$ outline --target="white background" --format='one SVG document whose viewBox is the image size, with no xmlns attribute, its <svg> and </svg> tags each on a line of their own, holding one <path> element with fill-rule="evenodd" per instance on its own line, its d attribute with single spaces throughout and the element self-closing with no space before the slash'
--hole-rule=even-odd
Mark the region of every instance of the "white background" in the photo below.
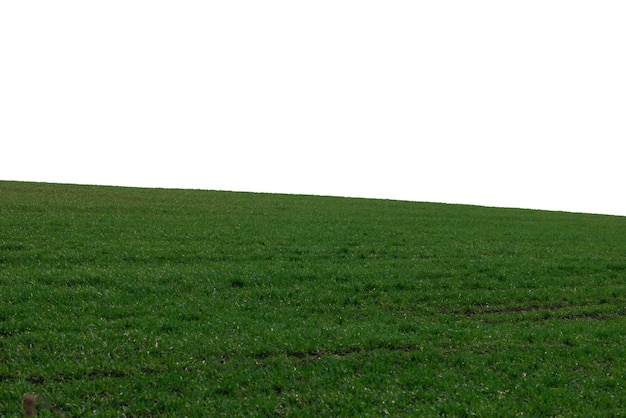
<svg viewBox="0 0 626 418">
<path fill-rule="evenodd" d="M 34 1 L 1 1 L 0 7 L 0 179 L 133 186 L 191 188 L 388 198 L 626 215 L 624 148 L 626 137 L 626 1 L 527 0 L 425 1 L 364 0 L 166 1 Z"/>
</svg>

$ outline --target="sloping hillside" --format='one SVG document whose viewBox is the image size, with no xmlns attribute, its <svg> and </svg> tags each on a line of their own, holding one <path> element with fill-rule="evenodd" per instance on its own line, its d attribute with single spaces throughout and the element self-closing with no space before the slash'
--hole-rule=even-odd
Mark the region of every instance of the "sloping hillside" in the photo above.
<svg viewBox="0 0 626 418">
<path fill-rule="evenodd" d="M 626 218 L 622 217 L 396 201 L 186 190 L 144 189 L 10 182 L 0 184 L 0 416 L 20 416 L 23 393 L 38 395 L 37 408 L 70 416 L 155 416 L 306 415 L 310 416 L 453 415 L 505 416 L 522 415 L 606 416 L 626 414 Z"/>
</svg>

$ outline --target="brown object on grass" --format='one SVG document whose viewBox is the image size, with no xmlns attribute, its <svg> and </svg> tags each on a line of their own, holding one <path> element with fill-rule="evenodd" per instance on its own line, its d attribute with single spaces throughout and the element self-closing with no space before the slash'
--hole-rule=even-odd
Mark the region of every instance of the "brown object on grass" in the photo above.
<svg viewBox="0 0 626 418">
<path fill-rule="evenodd" d="M 35 406 L 36 402 L 36 396 L 32 394 L 24 394 L 22 399 L 23 403 L 24 412 L 24 416 L 28 417 L 32 417 L 37 415 L 37 411 Z"/>
</svg>

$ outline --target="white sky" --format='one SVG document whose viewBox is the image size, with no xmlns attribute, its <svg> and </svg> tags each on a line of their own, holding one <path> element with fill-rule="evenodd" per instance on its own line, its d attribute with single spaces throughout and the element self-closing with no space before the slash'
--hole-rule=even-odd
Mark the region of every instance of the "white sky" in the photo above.
<svg viewBox="0 0 626 418">
<path fill-rule="evenodd" d="M 626 215 L 624 151 L 626 140 L 626 5 L 625 1 L 479 0 L 393 1 L 296 0 L 152 1 L 117 0 L 97 1 L 19 1 L 0 1 L 0 179 L 72 183 L 273 192 L 385 198 Z"/>
</svg>

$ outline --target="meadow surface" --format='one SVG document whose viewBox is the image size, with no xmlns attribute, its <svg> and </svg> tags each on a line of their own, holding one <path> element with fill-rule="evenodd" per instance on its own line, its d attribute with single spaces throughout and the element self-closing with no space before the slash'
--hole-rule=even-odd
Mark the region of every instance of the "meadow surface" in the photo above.
<svg viewBox="0 0 626 418">
<path fill-rule="evenodd" d="M 184 190 L 140 189 L 10 182 L 0 182 L 0 416 L 22 416 L 22 394 L 36 393 L 41 416 L 502 416 L 625 416 L 626 407 L 626 218 L 622 217 L 379 200 Z"/>
</svg>

